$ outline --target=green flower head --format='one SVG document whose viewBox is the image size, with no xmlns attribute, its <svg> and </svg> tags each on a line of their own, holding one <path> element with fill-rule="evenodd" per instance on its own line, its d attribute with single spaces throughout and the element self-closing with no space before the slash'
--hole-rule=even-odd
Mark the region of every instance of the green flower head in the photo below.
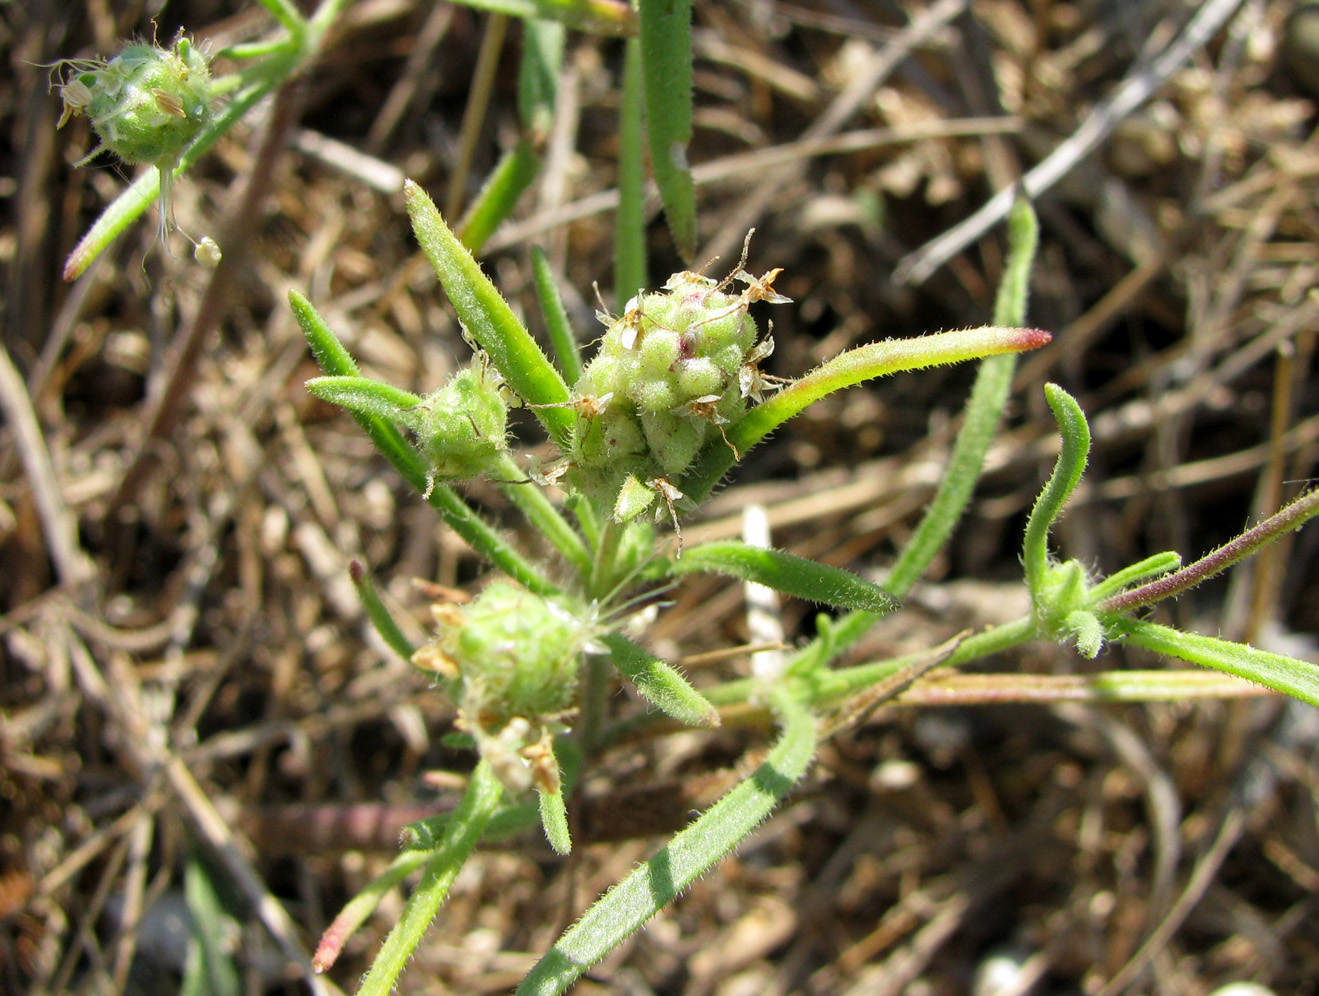
<svg viewBox="0 0 1319 996">
<path fill-rule="evenodd" d="M 482 354 L 468 366 L 456 372 L 443 387 L 427 396 L 418 406 L 404 413 L 403 423 L 416 434 L 419 447 L 431 463 L 431 481 L 443 483 L 472 479 L 486 473 L 501 454 L 507 450 L 507 428 L 508 406 L 503 397 L 501 380 Z"/>
<path fill-rule="evenodd" d="M 437 604 L 432 608 L 437 624 L 437 637 L 414 655 L 412 662 L 445 678 L 459 707 L 459 726 L 473 735 L 480 750 L 510 789 L 521 790 L 533 785 L 549 791 L 557 790 L 557 770 L 547 746 L 554 730 L 562 728 L 575 703 L 581 653 L 593 634 L 591 626 L 565 607 L 511 583 L 500 581 L 492 583 L 467 605 Z"/>
<path fill-rule="evenodd" d="M 789 300 L 771 289 L 777 270 L 756 279 L 739 268 L 733 277 L 751 285 L 740 293 L 729 293 L 728 284 L 688 271 L 673 275 L 661 291 L 640 295 L 629 302 L 622 316 L 610 322 L 596 357 L 586 366 L 575 388 L 578 411 L 569 457 L 568 482 L 621 521 L 632 518 L 663 497 L 672 509 L 673 485 L 708 442 L 722 434 L 722 427 L 744 416 L 749 400 L 757 402 L 762 384 L 754 365 L 772 349 L 749 314 L 749 304 L 762 300 L 778 303 Z"/>
<path fill-rule="evenodd" d="M 168 49 L 142 42 L 131 43 L 108 62 L 97 60 L 69 62 L 72 72 L 60 88 L 64 104 L 60 125 L 76 114 L 85 114 L 101 143 L 92 155 L 103 150 L 111 151 L 128 163 L 172 167 L 211 118 L 213 107 L 208 59 L 202 50 L 181 34 Z"/>
</svg>

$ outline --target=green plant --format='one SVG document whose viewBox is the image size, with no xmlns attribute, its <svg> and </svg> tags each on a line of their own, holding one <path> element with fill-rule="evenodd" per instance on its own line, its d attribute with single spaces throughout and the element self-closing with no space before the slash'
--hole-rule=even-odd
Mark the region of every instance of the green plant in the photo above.
<svg viewBox="0 0 1319 996">
<path fill-rule="evenodd" d="M 433 403 L 361 376 L 351 358 L 305 297 L 293 292 L 292 307 L 327 376 L 308 382 L 310 391 L 349 410 L 398 469 L 456 530 L 512 581 L 493 581 L 469 606 L 438 605 L 436 639 L 418 650 L 406 645 L 363 577 L 358 579 L 371 614 L 399 651 L 441 680 L 460 708 L 458 725 L 481 755 L 459 811 L 409 828 L 406 851 L 381 881 L 345 910 L 323 940 L 317 963 L 325 967 L 386 886 L 421 867 L 424 876 L 360 992 L 387 993 L 476 842 L 492 826 L 503 834 L 539 818 L 557 851 L 570 848 L 565 811 L 578 766 L 657 717 L 614 717 L 604 713 L 605 672 L 588 661 L 610 661 L 660 712 L 686 725 L 716 726 L 722 708 L 767 710 L 781 729 L 776 745 L 754 773 L 591 908 L 525 978 L 520 993 L 558 993 L 751 832 L 806 773 L 827 716 L 846 718 L 892 696 L 933 666 L 960 666 L 1031 639 L 1056 639 L 1093 658 L 1107 641 L 1124 641 L 1242 676 L 1319 705 L 1319 673 L 1314 665 L 1175 630 L 1133 616 L 1132 610 L 1196 582 L 1319 512 L 1319 495 L 1309 494 L 1232 545 L 1185 569 L 1175 554 L 1160 554 L 1099 580 L 1074 561 L 1057 563 L 1047 550 L 1047 535 L 1084 470 L 1089 430 L 1077 403 L 1055 385 L 1045 388 L 1064 441 L 1059 461 L 1030 518 L 1022 555 L 1034 609 L 1030 616 L 916 656 L 835 667 L 842 655 L 920 576 L 960 516 L 1007 397 L 1013 354 L 1048 342 L 1048 334 L 1020 328 L 1035 237 L 1033 215 L 1023 202 L 1013 215 L 1011 262 L 992 326 L 860 347 L 771 392 L 755 367 L 772 343 L 749 314 L 756 302 L 785 302 L 772 288 L 773 272 L 756 279 L 740 266 L 723 282 L 692 273 L 677 274 L 662 293 L 639 295 L 609 325 L 595 358 L 582 365 L 573 354 L 548 360 L 418 186 L 404 191 L 416 234 L 478 353 L 472 368 L 457 375 L 473 392 L 465 403 L 450 399 L 443 441 L 434 438 Z M 731 465 L 782 423 L 827 393 L 891 372 L 978 358 L 982 366 L 949 475 L 883 589 L 855 575 L 766 549 L 723 541 L 658 553 L 647 511 L 678 521 L 680 508 L 703 499 Z M 752 580 L 849 612 L 836 620 L 821 616 L 818 636 L 794 654 L 783 672 L 698 690 L 632 640 L 629 606 L 694 571 Z M 450 485 L 464 477 L 493 479 L 563 557 L 556 567 L 536 562 L 495 531 Z M 501 417 L 510 394 L 531 410 L 563 455 L 528 476 L 507 448 Z M 1117 672 L 1092 682 L 1096 698 L 1151 695 L 1148 676 Z M 1159 694 L 1192 693 L 1195 678 L 1162 674 Z M 1007 675 L 1001 692 L 1028 696 L 1041 679 Z M 566 489 L 570 522 L 542 489 L 551 481 Z M 541 805 L 528 807 L 517 794 L 534 786 Z M 582 370 L 570 388 L 561 371 Z"/>
<path fill-rule="evenodd" d="M 168 47 L 134 40 L 112 58 L 64 60 L 52 67 L 63 104 L 60 126 L 79 113 L 87 116 L 100 143 L 78 163 L 83 165 L 107 150 L 127 164 L 151 166 L 105 210 L 69 255 L 62 275 L 72 281 L 159 197 L 161 241 L 168 245 L 171 185 L 257 105 L 312 64 L 323 49 L 329 29 L 351 0 L 322 0 L 308 17 L 288 0 L 259 0 L 281 29 L 268 39 L 232 46 L 214 54 L 182 34 Z M 530 19 L 520 78 L 520 106 L 526 135 L 497 166 L 459 228 L 467 246 L 477 249 L 512 209 L 539 169 L 539 148 L 546 138 L 561 59 L 565 26 L 608 35 L 636 35 L 636 15 L 626 4 L 613 0 L 558 2 L 551 0 L 506 0 L 472 4 L 495 10 L 499 19 L 512 15 Z M 196 242 L 198 261 L 211 267 L 219 262 L 219 247 L 207 236 Z M 238 64 L 236 71 L 212 78 L 211 62 L 222 59 Z"/>
<path fill-rule="evenodd" d="M 773 289 L 774 271 L 756 278 L 739 265 L 725 282 L 687 271 L 673 276 L 662 293 L 643 293 L 639 172 L 634 171 L 620 211 L 616 292 L 626 300 L 590 361 L 581 359 L 548 279 L 539 284 L 554 360 L 548 358 L 470 256 L 534 174 L 536 87 L 528 82 L 528 135 L 495 172 L 468 220 L 451 230 L 419 187 L 405 189 L 415 232 L 477 350 L 471 364 L 425 398 L 366 378 L 305 296 L 291 294 L 292 307 L 326 375 L 308 384 L 313 393 L 350 411 L 408 483 L 501 574 L 466 605 L 438 604 L 434 640 L 410 647 L 360 571 L 355 580 L 377 626 L 394 648 L 441 682 L 459 709 L 458 728 L 480 755 L 456 811 L 409 827 L 403 852 L 388 872 L 347 907 L 323 939 L 317 963 L 324 968 L 386 890 L 417 871 L 422 876 L 361 990 L 388 992 L 467 859 L 482 839 L 540 825 L 557 851 L 571 849 L 566 813 L 580 768 L 626 735 L 661 735 L 656 715 L 618 716 L 607 711 L 608 662 L 665 716 L 688 726 L 716 726 L 723 711 L 758 709 L 779 724 L 779 738 L 754 772 L 591 908 L 526 977 L 522 992 L 559 992 L 745 838 L 789 794 L 808 769 L 822 733 L 900 693 L 931 668 L 966 665 L 1028 640 L 1052 638 L 1093 659 L 1107 642 L 1122 641 L 1247 678 L 1319 705 L 1319 675 L 1311 664 L 1154 624 L 1133 613 L 1193 585 L 1316 514 L 1319 498 L 1305 496 L 1224 548 L 1187 567 L 1166 552 L 1099 579 L 1077 561 L 1057 562 L 1047 538 L 1085 466 L 1089 428 L 1077 404 L 1057 386 L 1045 389 L 1063 438 L 1062 455 L 1029 520 L 1022 553 L 1033 612 L 1020 620 L 907 657 L 840 666 L 848 650 L 921 576 L 958 522 L 1006 404 L 1017 352 L 1046 343 L 1047 334 L 1021 328 L 1035 235 L 1029 208 L 1020 204 L 1012 220 L 1010 262 L 991 327 L 862 346 L 781 387 L 758 371 L 773 343 L 750 313 L 759 303 L 785 303 Z M 834 391 L 889 373 L 975 359 L 981 364 L 948 473 L 923 520 L 881 587 L 855 575 L 741 543 L 711 543 L 659 554 L 651 514 L 680 526 L 679 513 L 704 499 L 741 457 L 790 418 Z M 820 619 L 818 636 L 794 653 L 782 672 L 699 689 L 638 645 L 633 608 L 695 571 L 726 574 L 847 611 Z M 655 172 L 678 245 L 693 245 L 696 221 L 684 147 L 690 134 L 689 63 L 686 4 L 641 6 L 641 41 L 630 41 L 625 124 L 637 126 L 646 107 L 645 137 L 664 154 Z M 479 477 L 495 483 L 560 555 L 556 564 L 541 563 L 488 522 L 453 486 Z M 1195 672 L 1111 673 L 1087 680 L 1094 699 L 1136 699 L 1198 694 Z M 563 457 L 538 468 L 519 460 L 507 441 L 508 408 L 527 406 Z M 589 5 L 487 3 L 504 16 L 560 15 Z M 1048 679 L 1008 674 L 996 686 L 999 698 L 1047 692 Z M 642 129 L 629 127 L 623 155 L 637 166 Z M 540 25 L 545 34 L 541 68 L 554 60 L 553 25 Z M 178 169 L 197 155 L 208 126 L 179 154 Z M 285 10 L 281 19 L 294 37 L 298 14 Z M 550 484 L 562 485 L 569 499 L 556 506 Z M 291 74 L 292 61 L 267 67 Z"/>
</svg>

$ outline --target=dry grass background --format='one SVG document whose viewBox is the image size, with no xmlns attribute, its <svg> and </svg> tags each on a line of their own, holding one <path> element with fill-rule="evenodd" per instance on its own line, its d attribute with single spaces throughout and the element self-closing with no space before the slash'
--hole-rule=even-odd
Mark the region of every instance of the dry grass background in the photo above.
<svg viewBox="0 0 1319 996">
<path fill-rule="evenodd" d="M 58 105 L 39 62 L 114 51 L 117 38 L 183 27 L 220 45 L 258 31 L 264 19 L 250 2 L 0 2 L 0 254 L 4 344 L 24 391 L 7 393 L 0 456 L 0 993 L 159 993 L 175 991 L 183 866 L 194 853 L 220 872 L 242 927 L 234 947 L 250 993 L 307 991 L 296 963 L 343 901 L 387 861 L 402 822 L 445 805 L 466 758 L 441 746 L 450 708 L 370 636 L 346 576 L 351 558 L 370 566 L 407 614 L 425 618 L 414 576 L 458 587 L 478 582 L 480 565 L 387 470 L 347 418 L 311 401 L 300 385 L 314 370 L 283 300 L 289 286 L 308 291 L 374 375 L 426 391 L 465 355 L 454 322 L 412 243 L 396 186 L 405 173 L 442 195 L 458 161 L 458 132 L 485 17 L 438 2 L 367 0 L 354 4 L 324 58 L 284 98 L 220 144 L 178 191 L 183 229 L 223 237 L 225 264 L 212 273 L 150 245 L 155 225 L 143 221 L 76 285 L 59 281 L 63 255 L 126 179 L 117 167 L 71 168 L 91 142 L 82 122 L 55 133 Z M 1229 702 L 892 709 L 829 744 L 800 799 L 576 988 L 578 992 L 719 994 L 1204 993 L 1243 979 L 1292 995 L 1319 989 L 1316 714 L 1272 697 Z M 1314 52 L 1291 2 L 1225 3 L 1225 24 L 1039 201 L 1043 235 L 1030 318 L 1058 338 L 1022 363 L 1016 406 L 969 517 L 929 585 L 867 642 L 869 655 L 920 646 L 1021 609 L 1016 552 L 1024 513 L 1051 461 L 1053 438 L 1039 384 L 1051 378 L 1076 393 L 1095 421 L 1093 469 L 1058 538 L 1063 551 L 1108 570 L 1160 549 L 1202 553 L 1314 475 L 1319 408 L 1314 362 L 1319 233 Z M 754 223 L 751 267 L 784 266 L 773 372 L 791 375 L 853 343 L 985 321 L 1003 250 L 1001 227 L 970 244 L 920 286 L 892 279 L 895 268 L 1042 159 L 1171 42 L 1200 4 L 1164 0 L 982 0 L 936 3 L 697 1 L 697 141 L 703 233 L 726 258 Z M 897 378 L 822 403 L 751 458 L 690 534 L 731 532 L 746 501 L 767 504 L 779 545 L 860 570 L 883 570 L 931 491 L 970 377 L 959 369 Z M 566 862 L 531 837 L 474 860 L 399 989 L 420 994 L 505 992 L 594 895 L 656 846 L 645 837 L 584 845 Z M 592 282 L 609 292 L 619 46 L 574 35 L 545 173 L 484 260 L 503 290 L 530 313 L 528 245 L 548 249 L 585 335 L 594 335 Z M 637 815 L 642 830 L 678 822 L 762 734 L 744 729 L 617 749 L 585 787 L 581 841 L 620 835 L 617 814 Z M 1319 622 L 1318 532 L 1308 529 L 1252 568 L 1167 610 L 1179 623 L 1312 655 Z M 658 622 L 652 643 L 677 660 L 745 639 L 739 590 L 692 583 Z M 471 169 L 475 183 L 514 135 L 515 29 Z M 399 905 L 391 898 L 320 987 L 351 989 Z M 1082 666 L 1065 652 L 1039 645 L 994 667 L 1057 672 Z M 678 266 L 659 218 L 651 223 L 653 283 Z M 810 632 L 811 612 L 785 605 L 788 638 Z M 30 404 L 39 431 L 25 434 L 12 413 Z M 1114 648 L 1097 664 L 1120 669 L 1135 655 Z M 911 23 L 946 20 L 913 46 Z M 477 486 L 474 497 L 499 516 L 498 493 Z"/>
</svg>

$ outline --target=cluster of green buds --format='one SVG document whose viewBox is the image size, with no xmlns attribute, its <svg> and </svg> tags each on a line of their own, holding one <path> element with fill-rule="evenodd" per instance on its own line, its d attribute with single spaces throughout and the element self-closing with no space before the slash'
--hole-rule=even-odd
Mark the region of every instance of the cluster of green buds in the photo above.
<svg viewBox="0 0 1319 996">
<path fill-rule="evenodd" d="M 140 41 L 131 43 L 110 60 L 67 60 L 55 66 L 69 71 L 58 86 L 63 103 L 60 128 L 72 117 L 85 114 L 100 144 L 79 162 L 81 166 L 103 151 L 110 151 L 126 163 L 151 165 L 159 170 L 161 185 L 161 234 L 166 236 L 171 223 L 170 195 L 173 172 L 181 157 L 212 118 L 215 100 L 211 85 L 209 58 L 204 50 L 181 33 L 168 48 Z M 198 260 L 211 266 L 218 261 L 218 249 L 209 237 L 198 243 Z"/>
<path fill-rule="evenodd" d="M 673 275 L 660 292 L 642 294 L 628 303 L 621 318 L 610 320 L 597 354 L 585 368 L 574 390 L 575 422 L 565 480 L 618 522 L 630 521 L 663 499 L 671 513 L 684 496 L 675 484 L 708 442 L 724 434 L 722 427 L 746 414 L 748 401 L 759 401 L 767 380 L 757 366 L 774 348 L 771 336 L 762 337 L 748 310 L 754 302 L 786 303 L 790 299 L 772 290 L 777 268 L 756 279 L 740 267 L 722 283 L 689 270 Z M 736 279 L 749 285 L 741 293 L 729 293 L 728 287 Z"/>
<path fill-rule="evenodd" d="M 438 635 L 413 655 L 413 664 L 448 681 L 459 710 L 456 726 L 473 737 L 482 756 L 511 791 L 531 789 L 556 795 L 560 790 L 559 770 L 553 754 L 553 734 L 566 728 L 575 703 L 580 657 L 593 635 L 591 627 L 567 608 L 509 582 L 496 581 L 465 606 L 439 602 L 432 607 Z"/>
</svg>

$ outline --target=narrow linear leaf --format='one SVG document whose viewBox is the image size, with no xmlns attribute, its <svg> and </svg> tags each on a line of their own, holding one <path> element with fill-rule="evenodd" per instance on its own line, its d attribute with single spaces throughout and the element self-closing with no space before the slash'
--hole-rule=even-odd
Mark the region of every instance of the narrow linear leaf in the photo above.
<svg viewBox="0 0 1319 996">
<path fill-rule="evenodd" d="M 330 376 L 360 376 L 360 371 L 351 354 L 308 299 L 296 290 L 289 290 L 289 304 L 319 366 Z"/>
<path fill-rule="evenodd" d="M 384 996 L 391 992 L 404 967 L 420 943 L 427 929 L 445 900 L 459 871 L 479 841 L 502 795 L 502 784 L 484 760 L 474 770 L 466 792 L 454 813 L 446 837 L 428 863 L 420 881 L 405 906 L 358 990 L 358 996 Z"/>
<path fill-rule="evenodd" d="M 1057 420 L 1062 442 L 1060 453 L 1050 477 L 1035 503 L 1028 519 L 1023 545 L 1023 562 L 1027 584 L 1035 598 L 1041 597 L 1049 566 L 1048 533 L 1083 475 L 1088 458 L 1091 438 L 1087 421 L 1078 403 L 1063 389 L 1053 384 L 1045 384 L 1046 398 Z"/>
<path fill-rule="evenodd" d="M 558 93 L 558 82 L 562 72 L 566 30 L 561 22 L 533 18 L 523 23 L 523 54 L 519 69 L 518 98 L 519 115 L 527 138 L 534 148 L 541 148 L 553 125 Z"/>
<path fill-rule="evenodd" d="M 406 180 L 404 194 L 416 236 L 467 332 L 481 345 L 513 391 L 529 404 L 559 406 L 569 398 L 568 388 L 551 363 L 466 248 L 445 223 L 430 197 L 414 181 Z M 541 407 L 533 410 L 556 443 L 566 448 L 574 414 L 564 407 Z"/>
<path fill-rule="evenodd" d="M 686 551 L 683 556 L 670 564 L 670 571 L 679 575 L 694 573 L 718 573 L 757 583 L 800 598 L 833 606 L 887 614 L 898 607 L 898 601 L 883 588 L 851 572 L 776 550 L 762 548 L 736 541 L 719 541 L 704 544 Z"/>
<path fill-rule="evenodd" d="M 1000 423 L 1010 392 L 1017 361 L 1014 353 L 984 358 L 980 363 L 975 382 L 964 409 L 963 424 L 935 496 L 886 579 L 886 587 L 901 599 L 942 549 L 961 518 L 983 469 L 985 456 Z M 1038 223 L 1028 200 L 1019 199 L 1009 217 L 1009 257 L 998 291 L 993 319 L 995 325 L 1012 327 L 1024 325 L 1030 274 L 1038 242 Z"/>
<path fill-rule="evenodd" d="M 405 851 L 394 859 L 385 871 L 376 877 L 346 904 L 323 934 L 312 960 L 313 967 L 318 973 L 328 971 L 337 960 L 348 940 L 375 910 L 386 894 L 430 860 L 431 855 L 423 851 Z"/>
<path fill-rule="evenodd" d="M 688 159 L 688 151 L 692 136 L 692 61 L 690 0 L 640 0 L 640 48 L 647 137 L 653 174 L 661 196 L 670 230 L 680 254 L 689 260 L 696 250 L 697 232 L 694 183 Z"/>
<path fill-rule="evenodd" d="M 633 683 L 644 698 L 666 715 L 686 725 L 710 728 L 720 726 L 720 718 L 717 710 L 671 665 L 647 652 L 621 635 L 614 632 L 601 638 L 609 650 L 615 665 L 626 678 Z"/>
<path fill-rule="evenodd" d="M 492 471 L 504 482 L 498 486 L 511 503 L 517 507 L 542 536 L 551 542 L 579 572 L 585 573 L 590 569 L 591 555 L 581 537 L 551 502 L 542 488 L 527 481 L 514 459 L 507 453 L 501 455 Z"/>
<path fill-rule="evenodd" d="M 212 996 L 238 996 L 243 990 L 241 975 L 231 953 L 222 941 L 233 926 L 232 919 L 225 909 L 211 871 L 196 854 L 190 856 L 185 869 L 184 882 L 186 903 L 192 918 L 191 941 L 196 945 L 198 957 L 197 970 L 185 984 L 185 989 L 195 985 L 199 987 L 196 991 Z"/>
<path fill-rule="evenodd" d="M 666 846 L 596 902 L 530 971 L 517 990 L 518 996 L 554 996 L 565 991 L 583 972 L 601 959 L 730 852 L 770 815 L 808 769 L 818 743 L 814 717 L 806 708 L 781 691 L 775 694 L 773 703 L 783 726 L 779 741 L 758 769 L 673 839 Z"/>
<path fill-rule="evenodd" d="M 1141 620 L 1121 619 L 1110 626 L 1110 636 L 1152 651 L 1240 677 L 1292 696 L 1319 707 L 1319 664 L 1273 653 L 1226 640 L 1182 631 Z"/>
<path fill-rule="evenodd" d="M 525 139 L 504 154 L 460 223 L 457 234 L 459 240 L 473 253 L 479 253 L 499 225 L 511 215 L 522 195 L 535 179 L 540 169 L 540 158 Z"/>
<path fill-rule="evenodd" d="M 350 576 L 367 615 L 377 632 L 388 646 L 405 661 L 410 661 L 416 649 L 404 634 L 380 596 L 379 591 L 372 577 L 358 561 L 354 560 L 350 565 Z"/>
<path fill-rule="evenodd" d="M 532 258 L 534 279 L 537 296 L 546 326 L 554 356 L 567 383 L 576 383 L 581 374 L 582 365 L 579 347 L 547 256 L 539 247 L 533 247 Z"/>
<path fill-rule="evenodd" d="M 619 138 L 618 171 L 619 205 L 615 223 L 614 274 L 615 306 L 621 314 L 627 302 L 647 286 L 646 240 L 644 119 L 641 81 L 640 42 L 630 38 L 625 45 L 623 79 L 619 110 Z"/>
<path fill-rule="evenodd" d="M 624 0 L 457 0 L 466 6 L 525 19 L 535 18 L 559 21 L 569 27 L 589 33 L 612 36 L 633 35 L 637 29 L 637 15 Z"/>
<path fill-rule="evenodd" d="M 377 417 L 395 422 L 400 421 L 401 414 L 420 405 L 422 400 L 419 396 L 385 383 L 358 376 L 325 376 L 308 380 L 305 385 L 308 391 L 322 400 L 358 414 Z"/>
<path fill-rule="evenodd" d="M 906 339 L 890 339 L 849 350 L 808 373 L 725 428 L 725 435 L 704 448 L 692 470 L 684 477 L 681 490 L 695 501 L 701 501 L 734 463 L 734 452 L 742 455 L 784 423 L 827 395 L 881 376 L 1037 348 L 1051 341 L 1051 335 L 1043 330 L 990 326 L 959 330 Z"/>
</svg>

